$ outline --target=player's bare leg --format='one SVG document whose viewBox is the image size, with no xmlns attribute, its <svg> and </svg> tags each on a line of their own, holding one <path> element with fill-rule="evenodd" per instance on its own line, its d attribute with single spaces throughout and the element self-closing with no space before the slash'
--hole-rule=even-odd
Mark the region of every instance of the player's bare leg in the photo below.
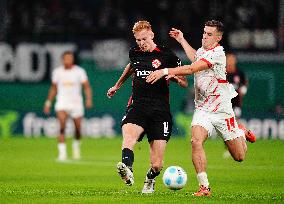
<svg viewBox="0 0 284 204">
<path fill-rule="evenodd" d="M 72 146 L 72 149 L 73 159 L 76 159 L 77 160 L 81 158 L 80 144 L 81 134 L 81 120 L 82 118 L 81 117 L 73 119 L 75 128 L 75 134 Z"/>
<path fill-rule="evenodd" d="M 57 118 L 59 122 L 60 128 L 60 132 L 58 138 L 58 159 L 59 161 L 63 161 L 67 159 L 67 153 L 65 141 L 65 132 L 66 122 L 68 115 L 65 111 L 58 111 L 57 114 Z"/>
<path fill-rule="evenodd" d="M 144 131 L 145 130 L 141 127 L 137 125 L 129 123 L 122 125 L 123 142 L 122 143 L 122 162 L 117 163 L 117 170 L 122 179 L 126 184 L 130 186 L 133 185 L 134 181 L 133 171 L 132 167 L 134 160 L 134 155 L 133 151 L 134 147 L 138 140 L 140 136 Z"/>
<path fill-rule="evenodd" d="M 206 169 L 207 162 L 205 153 L 203 145 L 207 138 L 208 137 L 208 133 L 206 129 L 200 126 L 196 125 L 192 127 L 192 136 L 191 140 L 192 150 L 192 161 L 194 165 L 197 174 L 197 178 L 200 186 L 199 191 L 198 191 L 192 194 L 195 196 L 210 196 L 210 191 L 209 184 L 207 176 Z"/>
<path fill-rule="evenodd" d="M 164 154 L 167 142 L 165 141 L 167 140 L 155 140 L 150 142 L 150 152 L 151 168 L 149 169 L 145 178 L 144 185 L 142 191 L 142 193 L 154 193 L 155 179 L 159 174 L 163 167 L 163 162 Z"/>
<path fill-rule="evenodd" d="M 231 155 L 234 159 L 236 161 L 240 162 L 244 160 L 247 150 L 247 146 L 244 137 L 239 137 L 234 139 L 226 141 L 225 142 Z"/>
</svg>

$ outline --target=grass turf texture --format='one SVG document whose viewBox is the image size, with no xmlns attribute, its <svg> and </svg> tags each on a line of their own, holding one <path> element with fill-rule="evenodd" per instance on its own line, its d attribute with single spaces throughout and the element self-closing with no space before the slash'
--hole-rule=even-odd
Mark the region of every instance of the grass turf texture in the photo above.
<svg viewBox="0 0 284 204">
<path fill-rule="evenodd" d="M 135 182 L 134 186 L 130 187 L 124 185 L 116 172 L 116 163 L 121 159 L 121 138 L 111 139 L 84 139 L 82 145 L 82 160 L 76 162 L 71 160 L 64 163 L 59 163 L 55 161 L 57 155 L 56 140 L 40 138 L 36 139 L 14 138 L 10 139 L 0 139 L 0 203 L 130 203 L 219 203 L 284 203 L 284 141 L 258 141 L 254 144 L 248 144 L 248 152 L 246 160 L 240 164 L 229 158 L 223 159 L 224 145 L 220 140 L 214 141 L 210 140 L 206 142 L 205 146 L 208 162 L 208 173 L 210 185 L 213 193 L 211 197 L 196 198 L 191 195 L 198 187 L 194 170 L 191 160 L 191 151 L 188 138 L 171 139 L 166 150 L 164 169 L 171 165 L 178 165 L 184 168 L 188 175 L 188 183 L 184 189 L 177 191 L 171 191 L 162 184 L 162 174 L 157 178 L 156 189 L 154 195 L 144 195 L 140 194 L 143 184 L 145 174 L 149 167 L 149 148 L 146 139 L 137 145 L 135 151 L 135 160 L 134 164 Z M 71 140 L 68 140 L 68 150 L 71 150 Z"/>
</svg>

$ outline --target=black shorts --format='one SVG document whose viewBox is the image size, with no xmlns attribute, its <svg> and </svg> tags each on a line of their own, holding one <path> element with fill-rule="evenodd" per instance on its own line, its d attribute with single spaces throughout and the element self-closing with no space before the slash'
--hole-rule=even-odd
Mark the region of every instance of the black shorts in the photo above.
<svg viewBox="0 0 284 204">
<path fill-rule="evenodd" d="M 145 134 L 147 134 L 148 142 L 150 142 L 154 140 L 164 140 L 168 141 L 170 138 L 172 131 L 172 117 L 170 111 L 164 111 L 148 109 L 144 107 L 135 107 L 132 105 L 127 109 L 126 114 L 123 118 L 121 123 L 121 127 L 125 124 L 130 123 L 135 124 L 142 127 L 144 131 L 141 135 L 138 141 L 142 140 Z"/>
</svg>

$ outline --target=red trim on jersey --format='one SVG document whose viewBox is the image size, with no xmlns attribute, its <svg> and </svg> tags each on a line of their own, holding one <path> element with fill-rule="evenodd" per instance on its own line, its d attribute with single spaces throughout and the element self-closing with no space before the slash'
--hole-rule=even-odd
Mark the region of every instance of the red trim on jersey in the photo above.
<svg viewBox="0 0 284 204">
<path fill-rule="evenodd" d="M 213 91 L 213 95 L 215 93 L 218 87 L 218 84 Z"/>
<path fill-rule="evenodd" d="M 205 50 L 207 51 L 211 50 L 221 45 L 219 44 L 217 44 L 217 45 L 211 48 Z"/>
<path fill-rule="evenodd" d="M 221 94 L 215 96 L 215 98 L 210 102 L 212 103 L 216 101 L 220 96 L 220 95 Z"/>
<path fill-rule="evenodd" d="M 220 103 L 218 103 L 213 111 L 214 112 L 216 112 L 218 109 L 220 105 Z"/>
<path fill-rule="evenodd" d="M 228 83 L 228 81 L 224 79 L 217 79 L 218 83 Z"/>
<path fill-rule="evenodd" d="M 160 52 L 161 51 L 157 46 L 154 50 L 158 52 Z"/>
<path fill-rule="evenodd" d="M 203 107 L 209 100 L 210 96 L 211 95 L 207 96 L 204 102 L 197 107 Z"/>
<path fill-rule="evenodd" d="M 204 58 L 201 58 L 200 60 L 205 62 L 210 69 L 213 65 L 209 62 L 209 61 Z"/>
<path fill-rule="evenodd" d="M 216 81 L 213 79 L 212 78 L 208 86 L 209 89 L 214 83 Z"/>
<path fill-rule="evenodd" d="M 133 95 L 131 95 L 128 101 L 127 106 L 128 107 L 133 103 L 132 96 Z"/>
</svg>

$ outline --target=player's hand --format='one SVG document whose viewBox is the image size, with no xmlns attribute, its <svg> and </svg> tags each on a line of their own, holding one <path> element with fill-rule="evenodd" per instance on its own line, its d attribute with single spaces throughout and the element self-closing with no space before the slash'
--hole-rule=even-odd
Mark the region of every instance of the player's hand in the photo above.
<svg viewBox="0 0 284 204">
<path fill-rule="evenodd" d="M 86 100 L 86 108 L 89 109 L 93 107 L 93 105 L 92 100 Z"/>
<path fill-rule="evenodd" d="M 170 79 L 175 81 L 179 78 L 175 75 L 168 75 L 164 78 L 166 78 L 166 80 L 170 80 Z"/>
<path fill-rule="evenodd" d="M 50 113 L 50 106 L 46 105 L 45 104 L 43 111 L 46 115 L 49 115 Z"/>
<path fill-rule="evenodd" d="M 164 74 L 163 69 L 159 69 L 161 70 L 157 70 L 153 72 L 149 75 L 146 77 L 146 82 L 149 83 L 153 84 L 164 76 Z"/>
<path fill-rule="evenodd" d="M 114 86 L 110 88 L 107 92 L 107 97 L 109 98 L 113 97 L 118 89 L 116 86 Z"/>
<path fill-rule="evenodd" d="M 171 28 L 173 29 L 169 32 L 169 35 L 180 43 L 181 43 L 181 42 L 184 38 L 183 33 L 179 30 L 175 28 Z"/>
</svg>

